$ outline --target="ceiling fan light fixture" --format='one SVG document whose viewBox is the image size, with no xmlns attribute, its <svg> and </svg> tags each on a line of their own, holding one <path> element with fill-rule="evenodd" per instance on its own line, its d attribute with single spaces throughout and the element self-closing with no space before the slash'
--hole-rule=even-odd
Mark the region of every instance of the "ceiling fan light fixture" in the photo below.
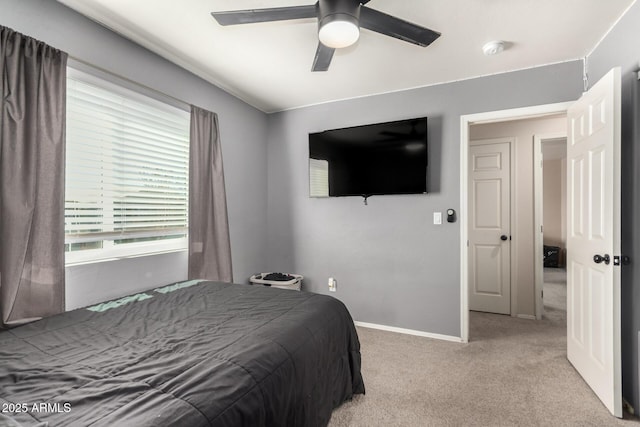
<svg viewBox="0 0 640 427">
<path fill-rule="evenodd" d="M 346 19 L 335 19 L 329 20 L 319 27 L 319 39 L 321 43 L 330 48 L 344 48 L 352 45 L 359 39 L 359 27 L 357 21 L 348 15 L 344 15 Z"/>
<path fill-rule="evenodd" d="M 365 6 L 370 0 L 318 0 L 312 5 L 280 7 L 210 12 L 214 19 L 222 26 L 316 18 L 318 26 L 318 41 L 311 72 L 328 71 L 328 69 L 336 49 L 348 47 L 359 41 L 360 27 L 382 35 L 392 37 L 399 40 L 423 47 L 429 46 L 433 42 L 440 37 L 440 33 L 432 30 Z"/>
</svg>

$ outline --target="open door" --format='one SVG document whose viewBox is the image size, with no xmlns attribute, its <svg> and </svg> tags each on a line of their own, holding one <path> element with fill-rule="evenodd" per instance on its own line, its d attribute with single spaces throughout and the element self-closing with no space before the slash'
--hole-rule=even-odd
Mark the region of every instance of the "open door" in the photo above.
<svg viewBox="0 0 640 427">
<path fill-rule="evenodd" d="M 613 415 L 622 417 L 620 318 L 620 116 L 620 68 L 612 70 L 578 100 L 568 111 L 567 170 L 567 205 L 567 352 L 569 360 Z"/>
</svg>

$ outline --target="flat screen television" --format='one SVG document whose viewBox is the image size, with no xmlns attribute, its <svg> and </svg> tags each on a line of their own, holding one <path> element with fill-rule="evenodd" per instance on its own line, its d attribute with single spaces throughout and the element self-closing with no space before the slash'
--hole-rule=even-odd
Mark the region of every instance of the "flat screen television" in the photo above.
<svg viewBox="0 0 640 427">
<path fill-rule="evenodd" d="M 338 129 L 309 134 L 309 151 L 310 197 L 359 196 L 366 198 L 373 195 L 406 194 L 421 194 L 427 192 L 427 170 L 428 160 L 427 117 Z"/>
</svg>

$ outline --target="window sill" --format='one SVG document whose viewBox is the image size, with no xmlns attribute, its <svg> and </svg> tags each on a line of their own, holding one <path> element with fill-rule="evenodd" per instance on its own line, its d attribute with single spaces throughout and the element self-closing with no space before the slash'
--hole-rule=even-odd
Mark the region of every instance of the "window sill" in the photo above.
<svg viewBox="0 0 640 427">
<path fill-rule="evenodd" d="M 114 256 L 96 259 L 84 260 L 80 260 L 68 262 L 65 262 L 65 268 L 86 265 L 93 264 L 116 261 L 131 259 L 154 256 L 166 254 L 183 252 L 187 252 L 188 248 L 181 248 L 175 249 L 161 250 L 157 251 L 131 255 Z"/>
</svg>

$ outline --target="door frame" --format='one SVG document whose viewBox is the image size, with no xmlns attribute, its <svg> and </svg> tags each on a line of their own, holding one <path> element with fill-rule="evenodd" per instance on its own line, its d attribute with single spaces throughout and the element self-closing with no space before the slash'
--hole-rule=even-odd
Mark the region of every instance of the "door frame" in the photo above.
<svg viewBox="0 0 640 427">
<path fill-rule="evenodd" d="M 567 131 L 554 133 L 540 134 L 534 135 L 533 155 L 534 167 L 534 262 L 535 302 L 535 317 L 537 321 L 542 319 L 544 303 L 543 298 L 544 273 L 543 252 L 544 240 L 543 225 L 543 201 L 544 197 L 543 184 L 543 160 L 542 145 L 546 142 L 563 139 L 566 141 L 567 137 Z"/>
<path fill-rule="evenodd" d="M 566 113 L 568 109 L 575 101 L 533 106 L 463 115 L 460 118 L 460 225 L 460 329 L 461 342 L 469 342 L 469 306 L 468 283 L 468 201 L 468 192 L 469 130 L 470 126 L 475 124 L 499 122 L 523 119 L 545 117 L 543 116 Z"/>
</svg>

